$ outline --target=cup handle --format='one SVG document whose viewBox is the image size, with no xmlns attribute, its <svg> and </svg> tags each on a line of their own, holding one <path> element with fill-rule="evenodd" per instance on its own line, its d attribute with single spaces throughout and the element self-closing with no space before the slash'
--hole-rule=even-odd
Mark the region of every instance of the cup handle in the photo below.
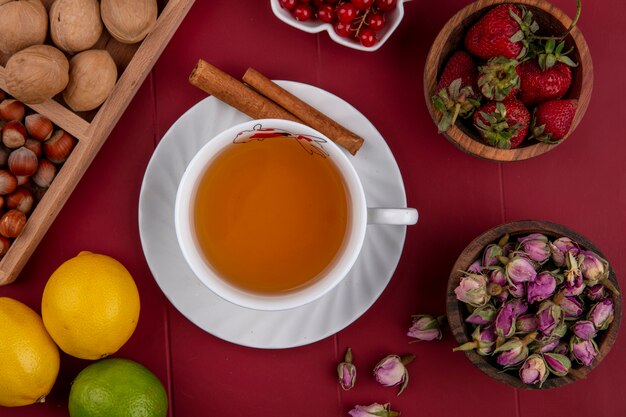
<svg viewBox="0 0 626 417">
<path fill-rule="evenodd" d="M 404 225 L 412 225 L 417 223 L 418 217 L 418 213 L 416 209 L 412 208 L 368 208 L 368 212 L 367 223 L 370 224 Z"/>
</svg>

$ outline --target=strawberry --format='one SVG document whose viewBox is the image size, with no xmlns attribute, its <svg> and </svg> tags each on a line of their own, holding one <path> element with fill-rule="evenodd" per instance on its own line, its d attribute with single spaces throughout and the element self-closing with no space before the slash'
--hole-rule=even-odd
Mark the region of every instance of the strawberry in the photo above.
<svg viewBox="0 0 626 417">
<path fill-rule="evenodd" d="M 573 100 L 556 100 L 543 102 L 536 107 L 534 111 L 530 137 L 548 143 L 557 143 L 566 136 L 570 129 L 575 115 L 578 101 Z"/>
<path fill-rule="evenodd" d="M 530 122 L 530 113 L 523 103 L 513 97 L 501 102 L 491 101 L 480 107 L 473 116 L 474 125 L 478 130 L 485 143 L 498 148 L 507 149 L 511 149 L 519 147 L 524 140 L 528 131 Z"/>
<path fill-rule="evenodd" d="M 479 75 L 477 83 L 483 96 L 489 99 L 499 101 L 514 97 L 518 93 L 520 85 L 520 80 L 516 70 L 519 61 L 509 59 L 502 57 L 496 57 L 491 59 L 484 65 L 479 67 Z"/>
<path fill-rule="evenodd" d="M 567 92 L 571 84 L 572 78 L 570 67 L 558 60 L 552 67 L 542 70 L 537 60 L 529 60 L 518 65 L 517 69 L 520 79 L 520 88 L 519 99 L 528 106 L 533 106 L 545 101 L 558 99 L 564 96 Z"/>
<path fill-rule="evenodd" d="M 478 98 L 479 96 L 476 85 L 477 73 L 477 66 L 471 56 L 465 52 L 461 51 L 456 51 L 448 61 L 445 66 L 438 84 L 438 91 L 432 98 L 433 105 L 441 114 L 441 118 L 438 124 L 439 131 L 442 132 L 447 130 L 450 126 L 454 124 L 458 116 L 469 117 L 479 104 Z"/>
<path fill-rule="evenodd" d="M 467 32 L 464 41 L 465 46 L 470 53 L 485 60 L 498 56 L 502 56 L 509 59 L 520 59 L 525 55 L 528 49 L 528 40 L 539 28 L 538 24 L 533 20 L 532 13 L 527 9 L 521 6 L 510 4 L 503 4 L 492 9 L 475 23 Z"/>
</svg>

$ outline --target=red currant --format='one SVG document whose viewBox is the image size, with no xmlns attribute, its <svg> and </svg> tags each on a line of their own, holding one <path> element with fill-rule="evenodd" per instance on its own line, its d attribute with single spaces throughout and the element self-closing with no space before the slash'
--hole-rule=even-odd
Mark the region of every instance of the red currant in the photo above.
<svg viewBox="0 0 626 417">
<path fill-rule="evenodd" d="M 376 0 L 376 4 L 381 11 L 388 11 L 393 10 L 396 6 L 397 0 Z"/>
<path fill-rule="evenodd" d="M 317 12 L 317 16 L 321 22 L 331 23 L 334 20 L 335 16 L 335 10 L 333 6 L 329 4 L 324 4 L 319 7 L 319 8 Z"/>
<path fill-rule="evenodd" d="M 311 19 L 313 15 L 313 11 L 310 5 L 304 4 L 301 3 L 296 6 L 293 11 L 294 17 L 299 21 L 306 21 Z"/>
<path fill-rule="evenodd" d="M 295 7 L 297 4 L 297 0 L 280 0 L 280 5 L 287 10 L 292 11 Z"/>
<path fill-rule="evenodd" d="M 340 5 L 336 9 L 336 14 L 339 20 L 344 23 L 349 23 L 353 21 L 356 17 L 357 13 L 357 9 L 350 3 L 345 3 Z"/>
<path fill-rule="evenodd" d="M 373 30 L 369 28 L 365 28 L 360 31 L 359 36 L 359 40 L 362 45 L 366 47 L 370 47 L 374 45 L 377 41 L 376 35 L 374 31 L 375 30 Z"/>
<path fill-rule="evenodd" d="M 369 9 L 367 8 L 371 7 L 374 2 L 374 0 L 352 0 L 352 3 L 357 9 L 362 10 Z"/>
<path fill-rule="evenodd" d="M 348 37 L 351 35 L 351 31 L 350 24 L 339 21 L 337 21 L 334 25 L 333 27 L 335 32 L 340 36 L 344 37 Z"/>
<path fill-rule="evenodd" d="M 377 31 L 383 28 L 385 24 L 385 20 L 383 16 L 383 15 L 376 13 L 368 16 L 366 23 L 372 30 Z"/>
</svg>

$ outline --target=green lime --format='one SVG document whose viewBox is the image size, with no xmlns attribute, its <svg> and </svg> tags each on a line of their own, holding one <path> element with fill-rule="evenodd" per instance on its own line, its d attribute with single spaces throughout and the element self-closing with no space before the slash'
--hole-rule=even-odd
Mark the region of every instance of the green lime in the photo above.
<svg viewBox="0 0 626 417">
<path fill-rule="evenodd" d="M 159 379 L 145 367 L 131 360 L 115 358 L 101 360 L 90 365 L 80 372 L 72 384 L 69 399 L 69 413 L 71 417 L 161 417 L 166 416 L 168 405 L 167 394 Z"/>
</svg>

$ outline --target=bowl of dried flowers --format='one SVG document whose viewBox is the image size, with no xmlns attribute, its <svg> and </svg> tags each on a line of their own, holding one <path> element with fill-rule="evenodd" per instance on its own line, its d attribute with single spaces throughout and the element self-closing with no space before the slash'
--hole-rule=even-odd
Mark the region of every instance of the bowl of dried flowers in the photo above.
<svg viewBox="0 0 626 417">
<path fill-rule="evenodd" d="M 597 366 L 608 353 L 616 339 L 621 319 L 621 301 L 618 281 L 610 264 L 596 246 L 578 233 L 558 224 L 544 221 L 518 221 L 497 226 L 474 239 L 459 256 L 450 274 L 447 290 L 447 316 L 450 327 L 458 344 L 456 351 L 464 351 L 470 361 L 493 379 L 519 388 L 544 389 L 562 386 L 583 378 Z"/>
<path fill-rule="evenodd" d="M 579 0 L 574 20 L 546 0 L 477 0 L 461 10 L 446 23 L 434 41 L 426 60 L 424 75 L 424 90 L 427 107 L 440 133 L 460 149 L 479 158 L 497 161 L 517 161 L 532 158 L 550 151 L 569 137 L 581 121 L 589 104 L 593 83 L 593 66 L 588 46 L 582 33 L 576 25 L 581 9 Z"/>
</svg>

